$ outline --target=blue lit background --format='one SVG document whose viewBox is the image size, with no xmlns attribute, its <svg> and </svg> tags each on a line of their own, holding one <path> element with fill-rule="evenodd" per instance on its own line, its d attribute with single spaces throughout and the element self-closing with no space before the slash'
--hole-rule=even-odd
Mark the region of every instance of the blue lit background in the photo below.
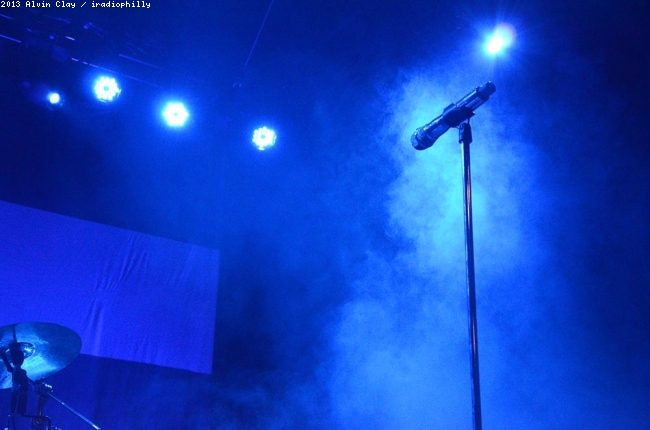
<svg viewBox="0 0 650 430">
<path fill-rule="evenodd" d="M 74 375 L 78 383 L 106 384 L 103 399 L 84 398 L 82 389 L 69 387 L 69 404 L 93 415 L 104 428 L 118 428 L 116 415 L 136 429 L 155 423 L 183 428 L 280 428 L 467 429 L 472 423 L 466 314 L 460 149 L 453 129 L 428 150 L 418 153 L 409 145 L 410 134 L 474 87 L 492 79 L 498 91 L 472 120 L 476 265 L 484 427 L 499 429 L 650 428 L 650 269 L 646 250 L 650 244 L 649 135 L 644 126 L 648 102 L 649 3 L 645 2 L 572 4 L 558 1 L 512 4 L 472 1 L 354 3 L 339 1 L 305 7 L 275 2 L 249 62 L 248 55 L 269 3 L 246 1 L 233 3 L 201 1 L 100 15 L 90 10 L 60 13 L 121 35 L 128 34 L 149 48 L 152 63 L 166 65 L 168 75 L 137 64 L 139 78 L 120 94 L 120 108 L 101 112 L 67 100 L 64 109 L 40 111 L 11 86 L 17 63 L 3 63 L 0 127 L 0 198 L 11 202 L 222 250 L 213 375 L 207 376 L 81 359 L 61 373 L 59 391 L 67 388 L 66 376 Z M 187 99 L 193 126 L 172 134 L 162 125 L 156 102 L 169 87 Z M 259 152 L 251 142 L 251 125 L 271 116 L 283 129 L 274 148 Z M 485 37 L 502 21 L 516 28 L 515 42 L 499 57 L 485 56 Z M 123 377 L 105 382 L 105 366 Z M 166 411 L 165 416 L 141 414 L 148 407 Z M 11 55 L 11 43 L 2 40 L 1 52 Z"/>
</svg>

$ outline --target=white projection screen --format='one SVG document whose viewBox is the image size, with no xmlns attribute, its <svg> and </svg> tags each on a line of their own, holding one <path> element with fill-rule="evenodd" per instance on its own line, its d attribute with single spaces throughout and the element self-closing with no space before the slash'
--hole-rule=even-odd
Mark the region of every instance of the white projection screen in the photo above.
<svg viewBox="0 0 650 430">
<path fill-rule="evenodd" d="M 0 317 L 0 326 L 30 322 L 56 323 L 74 330 L 82 339 L 81 354 L 150 364 L 202 373 L 211 373 L 215 324 L 219 263 L 219 251 L 198 246 L 72 218 L 0 201 L 0 283 L 4 304 Z"/>
</svg>

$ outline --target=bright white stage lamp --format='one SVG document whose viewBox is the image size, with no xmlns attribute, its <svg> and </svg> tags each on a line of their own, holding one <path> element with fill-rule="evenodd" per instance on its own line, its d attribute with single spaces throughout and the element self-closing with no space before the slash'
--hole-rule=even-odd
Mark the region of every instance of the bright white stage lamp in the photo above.
<svg viewBox="0 0 650 430">
<path fill-rule="evenodd" d="M 188 112 L 183 104 L 178 102 L 169 102 L 166 106 L 163 112 L 163 116 L 169 126 L 174 127 L 180 127 L 184 125 L 186 121 L 189 116 Z"/>
<path fill-rule="evenodd" d="M 255 129 L 252 140 L 259 150 L 264 150 L 268 147 L 273 146 L 276 141 L 277 137 L 276 132 L 266 127 Z"/>
<path fill-rule="evenodd" d="M 102 102 L 108 102 L 112 101 L 121 93 L 121 89 L 115 79 L 111 77 L 106 76 L 102 76 L 95 81 L 94 90 L 95 95 L 98 100 Z"/>
<path fill-rule="evenodd" d="M 516 37 L 516 32 L 513 26 L 509 24 L 503 23 L 497 26 L 493 32 L 488 38 L 485 44 L 485 51 L 489 54 L 495 56 L 501 53 L 510 46 L 512 45 Z"/>
<path fill-rule="evenodd" d="M 55 106 L 60 104 L 62 100 L 60 94 L 56 92 L 52 92 L 47 95 L 47 99 L 50 104 L 50 105 Z"/>
</svg>

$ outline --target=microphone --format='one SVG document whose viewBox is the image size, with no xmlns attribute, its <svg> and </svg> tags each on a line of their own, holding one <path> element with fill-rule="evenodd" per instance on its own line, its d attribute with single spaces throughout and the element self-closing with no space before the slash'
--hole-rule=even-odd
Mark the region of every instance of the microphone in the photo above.
<svg viewBox="0 0 650 430">
<path fill-rule="evenodd" d="M 474 111 L 486 102 L 489 98 L 496 90 L 496 86 L 491 82 L 487 82 L 484 86 L 478 87 L 457 102 L 451 104 L 444 109 L 442 114 L 422 127 L 417 128 L 411 138 L 411 142 L 414 148 L 418 150 L 423 150 L 431 147 L 438 138 L 451 128 L 457 127 L 463 122 L 475 115 Z"/>
</svg>

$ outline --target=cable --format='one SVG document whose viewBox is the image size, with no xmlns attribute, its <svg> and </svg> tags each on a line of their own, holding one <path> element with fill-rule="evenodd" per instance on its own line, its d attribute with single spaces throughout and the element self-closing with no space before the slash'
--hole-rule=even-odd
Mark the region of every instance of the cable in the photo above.
<svg viewBox="0 0 650 430">
<path fill-rule="evenodd" d="M 271 0 L 265 16 L 256 36 L 244 66 L 242 70 L 242 74 L 245 71 L 250 60 L 257 43 L 266 21 L 268 17 L 274 2 L 274 0 Z"/>
</svg>

